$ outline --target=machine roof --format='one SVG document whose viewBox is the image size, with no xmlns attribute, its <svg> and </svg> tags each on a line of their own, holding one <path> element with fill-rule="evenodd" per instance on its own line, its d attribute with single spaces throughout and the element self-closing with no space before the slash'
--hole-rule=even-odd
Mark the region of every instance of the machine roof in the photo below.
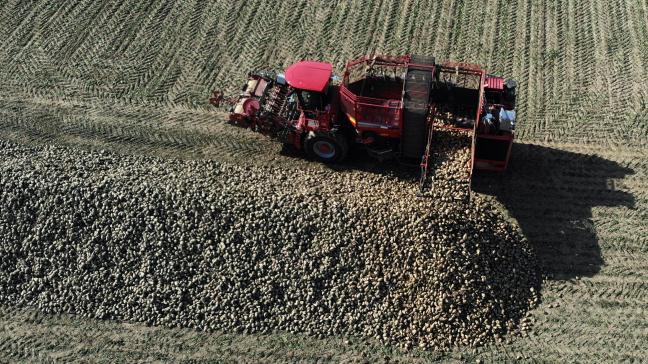
<svg viewBox="0 0 648 364">
<path fill-rule="evenodd" d="M 331 63 L 312 61 L 301 61 L 288 67 L 285 73 L 285 79 L 289 85 L 295 88 L 311 91 L 322 92 L 326 86 L 332 74 L 332 67 Z"/>
</svg>

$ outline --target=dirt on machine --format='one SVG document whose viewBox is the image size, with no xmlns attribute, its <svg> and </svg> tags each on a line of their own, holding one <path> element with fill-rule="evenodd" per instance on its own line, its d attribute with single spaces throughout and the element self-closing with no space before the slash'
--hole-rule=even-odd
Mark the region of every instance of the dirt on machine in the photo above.
<svg viewBox="0 0 648 364">
<path fill-rule="evenodd" d="M 502 172 L 506 169 L 510 158 L 516 120 L 515 104 L 517 83 L 513 80 L 488 74 L 478 65 L 453 62 L 437 63 L 433 57 L 410 55 L 393 56 L 383 55 L 371 55 L 347 62 L 342 78 L 334 76 L 331 63 L 316 61 L 300 61 L 290 66 L 283 72 L 251 72 L 240 94 L 231 100 L 230 123 L 270 136 L 320 162 L 335 163 L 342 161 L 354 145 L 362 146 L 369 156 L 381 160 L 397 160 L 403 163 L 419 166 L 421 170 L 421 192 L 429 185 L 445 178 L 469 184 L 474 169 Z M 455 174 L 443 172 L 443 168 L 457 168 L 457 164 L 464 171 L 462 178 L 457 178 Z M 223 99 L 222 93 L 216 93 L 210 101 L 216 105 Z"/>
</svg>

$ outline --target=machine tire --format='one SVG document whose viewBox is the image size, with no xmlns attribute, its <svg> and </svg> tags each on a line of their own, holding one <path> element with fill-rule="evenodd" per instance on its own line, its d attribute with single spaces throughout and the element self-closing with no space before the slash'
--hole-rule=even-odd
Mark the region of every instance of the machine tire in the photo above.
<svg viewBox="0 0 648 364">
<path fill-rule="evenodd" d="M 333 131 L 328 133 L 320 133 L 310 132 L 307 136 L 304 143 L 304 148 L 307 155 L 311 158 L 324 163 L 334 163 L 342 161 L 346 156 L 349 149 L 349 145 L 347 139 L 341 134 Z"/>
</svg>

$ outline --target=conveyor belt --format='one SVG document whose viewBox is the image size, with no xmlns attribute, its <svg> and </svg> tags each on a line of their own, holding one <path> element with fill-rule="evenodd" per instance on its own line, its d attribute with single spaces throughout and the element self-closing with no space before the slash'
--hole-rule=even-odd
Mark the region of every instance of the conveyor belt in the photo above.
<svg viewBox="0 0 648 364">
<path fill-rule="evenodd" d="M 412 56 L 411 63 L 407 70 L 404 88 L 403 123 L 403 131 L 401 141 L 401 153 L 404 158 L 419 160 L 423 155 L 426 143 L 427 135 L 427 127 L 428 105 L 432 81 L 434 76 L 433 71 L 430 67 L 434 65 L 434 58 L 416 56 Z"/>
</svg>

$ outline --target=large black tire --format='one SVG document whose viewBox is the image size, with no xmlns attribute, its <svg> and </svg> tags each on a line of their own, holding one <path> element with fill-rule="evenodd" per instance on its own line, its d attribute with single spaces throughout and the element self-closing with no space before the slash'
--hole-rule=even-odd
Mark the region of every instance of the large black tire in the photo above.
<svg viewBox="0 0 648 364">
<path fill-rule="evenodd" d="M 304 143 L 304 148 L 307 155 L 311 158 L 324 163 L 334 163 L 342 161 L 347 155 L 349 148 L 348 140 L 341 133 L 332 131 L 333 132 L 323 133 L 310 132 L 306 137 Z"/>
</svg>

